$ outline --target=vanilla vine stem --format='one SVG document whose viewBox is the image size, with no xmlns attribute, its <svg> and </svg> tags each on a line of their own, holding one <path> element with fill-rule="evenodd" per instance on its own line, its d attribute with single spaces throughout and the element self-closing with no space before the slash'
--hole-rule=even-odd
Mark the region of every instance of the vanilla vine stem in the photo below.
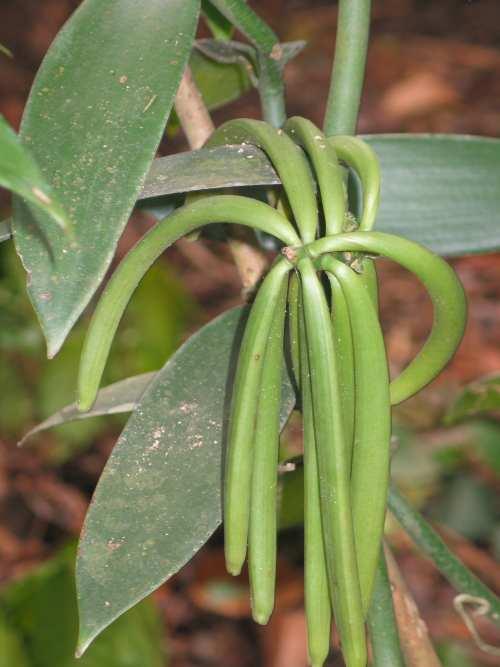
<svg viewBox="0 0 500 667">
<path fill-rule="evenodd" d="M 371 0 L 339 0 L 338 24 L 334 59 L 330 86 L 324 122 L 324 131 L 327 136 L 336 135 L 351 135 L 355 133 L 364 78 L 368 43 L 371 7 Z"/>
</svg>

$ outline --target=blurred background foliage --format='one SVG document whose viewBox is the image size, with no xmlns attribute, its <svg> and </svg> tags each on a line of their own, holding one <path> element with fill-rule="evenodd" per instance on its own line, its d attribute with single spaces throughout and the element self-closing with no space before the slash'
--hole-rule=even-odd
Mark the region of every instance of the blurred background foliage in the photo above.
<svg viewBox="0 0 500 667">
<path fill-rule="evenodd" d="M 74 664 L 72 654 L 77 623 L 72 576 L 74 546 L 58 551 L 77 537 L 92 490 L 125 418 L 121 416 L 103 417 L 67 425 L 41 435 L 22 451 L 14 446 L 28 428 L 73 400 L 79 353 L 88 315 L 77 325 L 60 355 L 48 363 L 42 336 L 25 292 L 25 276 L 10 243 L 0 244 L 0 634 L 0 667 L 64 667 Z M 453 261 L 469 297 L 470 320 L 463 345 L 442 378 L 419 396 L 394 410 L 393 475 L 405 495 L 428 516 L 454 551 L 491 587 L 500 591 L 500 504 L 500 256 L 493 255 Z M 155 667 L 168 664 L 174 667 L 304 667 L 306 662 L 301 580 L 301 469 L 283 490 L 278 607 L 269 626 L 263 630 L 250 623 L 245 575 L 235 580 L 224 574 L 220 533 L 178 575 L 155 594 L 155 605 L 147 601 L 127 614 L 104 634 L 79 664 L 95 667 Z M 365 96 L 360 118 L 361 132 L 461 132 L 500 137 L 500 15 L 497 0 L 442 0 L 374 0 L 374 17 Z M 161 367 L 180 342 L 203 323 L 241 300 L 237 275 L 226 250 L 213 240 L 202 244 L 181 242 L 149 272 L 129 307 L 118 334 L 106 372 L 105 383 Z M 319 0 L 252 0 L 252 6 L 269 20 L 284 41 L 306 39 L 309 45 L 286 69 L 290 114 L 301 114 L 321 123 L 336 19 L 336 3 Z M 0 40 L 15 56 L 0 63 L 0 112 L 17 128 L 33 74 L 54 35 L 78 2 L 74 0 L 3 0 L 0 10 Z M 499 664 L 497 658 L 478 649 L 453 608 L 453 592 L 431 564 L 419 555 L 392 518 L 388 519 L 388 537 L 446 667 L 479 667 Z M 381 312 L 393 372 L 402 367 L 421 343 L 430 322 L 430 309 L 419 287 L 398 268 L 380 262 Z M 191 62 L 217 124 L 231 116 L 258 116 L 257 97 L 244 66 L 214 64 L 197 51 Z M 120 258 L 152 222 L 145 211 L 134 215 L 118 250 Z M 294 417 L 287 427 L 282 446 L 287 455 L 300 455 L 300 424 Z M 186 149 L 185 142 L 172 117 L 161 154 Z M 486 642 L 499 645 L 499 633 L 489 622 L 478 619 L 478 629 Z M 9 200 L 0 193 L 0 213 L 8 216 Z M 328 667 L 342 665 L 337 652 L 332 651 Z"/>
</svg>

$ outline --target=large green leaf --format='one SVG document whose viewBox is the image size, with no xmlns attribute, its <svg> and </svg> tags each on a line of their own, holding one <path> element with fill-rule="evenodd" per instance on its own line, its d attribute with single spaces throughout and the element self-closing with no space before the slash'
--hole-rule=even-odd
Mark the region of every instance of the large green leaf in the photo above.
<svg viewBox="0 0 500 667">
<path fill-rule="evenodd" d="M 77 584 L 80 614 L 80 650 L 84 650 L 106 626 L 176 572 L 199 550 L 221 521 L 221 490 L 223 446 L 231 389 L 231 381 L 246 310 L 238 308 L 226 313 L 207 325 L 187 341 L 167 363 L 146 391 L 130 419 L 101 476 L 82 532 L 77 569 Z M 294 405 L 294 393 L 287 377 L 283 386 L 282 421 L 287 419 Z"/>
<path fill-rule="evenodd" d="M 381 162 L 382 176 L 381 206 L 376 225 L 377 230 L 399 234 L 423 244 L 439 254 L 449 256 L 500 250 L 500 140 L 456 135 L 374 135 L 364 137 L 375 149 Z M 279 185 L 279 179 L 262 152 L 250 146 L 230 146 L 214 149 L 206 149 L 155 160 L 140 197 L 146 198 L 200 189 L 228 188 L 246 185 Z"/>
<path fill-rule="evenodd" d="M 379 156 L 382 168 L 382 182 L 381 203 L 377 229 L 402 235 L 423 244 L 441 255 L 454 256 L 500 249 L 500 140 L 476 137 L 448 135 L 375 135 L 366 138 Z"/>
<path fill-rule="evenodd" d="M 159 615 L 151 601 L 145 601 L 120 619 L 115 625 L 102 635 L 85 657 L 79 661 L 74 658 L 78 622 L 74 577 L 75 548 L 69 548 L 26 576 L 4 589 L 0 598 L 0 608 L 8 619 L 11 631 L 19 641 L 26 657 L 24 662 L 13 660 L 2 663 L 3 654 L 8 647 L 0 643 L 0 665 L 7 667 L 86 667 L 163 667 L 165 663 L 162 644 L 164 639 Z"/>
<path fill-rule="evenodd" d="M 52 188 L 47 184 L 41 173 L 40 169 L 26 147 L 22 145 L 19 137 L 0 114 L 0 186 L 8 189 L 24 198 L 46 213 L 65 230 L 69 231 L 69 220 L 52 192 Z"/>
<path fill-rule="evenodd" d="M 133 0 L 85 0 L 57 36 L 44 61 L 33 86 L 22 123 L 21 137 L 31 150 L 73 221 L 77 240 L 71 244 L 53 229 L 43 214 L 20 201 L 16 201 L 13 224 L 17 248 L 30 277 L 28 289 L 46 336 L 49 356 L 53 356 L 100 283 L 113 256 L 116 244 L 134 204 L 163 132 L 182 73 L 189 57 L 199 12 L 199 0 L 150 0 L 144 3 Z"/>
</svg>

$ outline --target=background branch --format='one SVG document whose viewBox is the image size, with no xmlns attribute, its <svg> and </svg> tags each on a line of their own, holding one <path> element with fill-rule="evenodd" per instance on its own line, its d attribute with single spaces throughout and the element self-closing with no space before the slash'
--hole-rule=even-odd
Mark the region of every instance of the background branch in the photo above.
<svg viewBox="0 0 500 667">
<path fill-rule="evenodd" d="M 389 549 L 385 547 L 385 554 L 391 587 L 393 595 L 393 603 L 402 647 L 407 667 L 442 667 L 429 638 L 427 626 L 421 617 L 417 606 L 403 578 L 395 559 Z"/>
<path fill-rule="evenodd" d="M 214 125 L 200 93 L 193 78 L 190 68 L 187 67 L 182 78 L 175 101 L 175 109 L 188 142 L 191 149 L 195 150 L 201 148 L 215 129 Z M 243 284 L 244 292 L 251 291 L 267 267 L 267 260 L 264 253 L 250 243 L 248 231 L 237 229 L 237 239 L 228 239 L 230 249 Z"/>
</svg>

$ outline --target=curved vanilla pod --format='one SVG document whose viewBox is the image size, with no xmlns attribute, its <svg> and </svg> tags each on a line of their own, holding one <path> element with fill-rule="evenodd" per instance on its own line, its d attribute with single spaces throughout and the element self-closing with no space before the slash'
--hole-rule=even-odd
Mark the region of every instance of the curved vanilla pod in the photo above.
<svg viewBox="0 0 500 667">
<path fill-rule="evenodd" d="M 363 193 L 363 208 L 359 226 L 360 230 L 367 231 L 373 228 L 378 210 L 380 197 L 380 186 L 381 178 L 378 157 L 369 144 L 354 136 L 334 136 L 328 138 L 328 142 L 334 147 L 338 159 L 354 170 L 360 179 Z"/>
<path fill-rule="evenodd" d="M 133 247 L 122 261 L 109 281 L 99 301 L 90 323 L 84 343 L 80 363 L 78 381 L 78 406 L 81 411 L 87 411 L 94 403 L 114 335 L 124 311 L 134 291 L 148 269 L 164 250 L 181 237 L 202 226 L 213 223 L 231 222 L 249 226 L 270 233 L 286 243 L 301 243 L 289 221 L 268 205 L 246 197 L 230 195 L 221 195 L 202 199 L 182 207 L 158 223 Z"/>
<path fill-rule="evenodd" d="M 264 122 L 250 119 L 240 119 L 226 122 L 215 131 L 205 145 L 208 147 L 231 144 L 250 144 L 262 149 L 266 153 L 277 172 L 283 185 L 301 237 L 304 244 L 315 240 L 318 223 L 318 211 L 314 187 L 314 183 L 307 160 L 302 152 L 282 130 L 277 130 Z"/>
<path fill-rule="evenodd" d="M 329 138 L 329 142 L 335 148 L 338 158 L 354 171 L 360 180 L 362 191 L 362 210 L 358 230 L 370 231 L 374 226 L 379 206 L 380 198 L 381 175 L 378 157 L 369 144 L 357 137 L 337 135 Z M 357 260 L 361 265 L 361 271 L 362 279 L 367 285 L 371 293 L 378 313 L 378 291 L 376 270 L 372 259 L 365 257 Z"/>
<path fill-rule="evenodd" d="M 311 391 L 311 384 L 304 317 L 299 293 L 297 307 L 299 322 L 299 342 L 301 378 L 301 404 L 303 422 L 304 508 L 304 585 L 305 607 L 308 641 L 308 653 L 312 667 L 322 667 L 328 655 L 331 641 L 332 608 L 328 583 L 322 527 L 319 481 Z"/>
<path fill-rule="evenodd" d="M 335 150 L 322 132 L 310 121 L 300 117 L 292 117 L 286 123 L 283 129 L 295 142 L 303 148 L 312 163 L 321 194 L 321 201 L 324 213 L 326 234 L 330 235 L 342 232 L 346 207 L 346 195 L 342 175 Z"/>
<path fill-rule="evenodd" d="M 453 355 L 462 338 L 466 321 L 466 301 L 462 285 L 451 267 L 441 258 L 414 242 L 392 235 L 379 232 L 355 232 L 320 239 L 308 245 L 307 252 L 310 257 L 317 257 L 326 253 L 351 251 L 382 255 L 394 260 L 418 277 L 428 292 L 434 307 L 434 318 L 432 331 L 420 351 L 399 376 L 392 381 L 390 387 L 391 404 L 395 405 L 411 397 L 435 378 Z M 300 255 L 302 250 L 286 248 L 282 252 L 287 256 Z"/>
<path fill-rule="evenodd" d="M 323 255 L 317 263 L 317 267 L 334 275 L 341 284 L 347 304 L 351 326 L 354 357 L 355 387 L 355 418 L 353 454 L 351 472 L 351 499 L 359 579 L 364 615 L 368 613 L 379 557 L 384 527 L 389 479 L 391 422 L 388 366 L 382 332 L 370 293 L 354 271 L 341 262 L 328 255 Z"/>
<path fill-rule="evenodd" d="M 279 448 L 281 393 L 284 363 L 284 331 L 286 310 L 287 284 L 284 280 L 275 306 L 274 314 L 263 359 L 256 415 L 249 523 L 248 552 L 248 562 L 253 620 L 261 624 L 266 624 L 274 608 L 276 571 L 277 539 L 277 472 Z"/>
<path fill-rule="evenodd" d="M 341 640 L 343 654 L 348 667 L 365 667 L 367 658 L 363 615 L 355 551 L 350 492 L 350 479 L 348 467 L 348 449 L 342 416 L 340 391 L 338 379 L 338 362 L 331 329 L 330 315 L 324 292 L 311 260 L 306 256 L 298 261 L 298 268 L 301 279 L 302 295 L 310 373 L 315 437 L 316 444 L 323 532 L 329 587 L 335 617 Z"/>
<path fill-rule="evenodd" d="M 263 281 L 258 291 L 247 321 L 240 349 L 234 382 L 229 423 L 224 493 L 224 523 L 226 568 L 233 575 L 239 574 L 246 556 L 249 521 L 255 430 L 259 393 L 264 357 L 271 327 L 291 266 L 286 260 L 277 260 Z"/>
<path fill-rule="evenodd" d="M 332 330 L 338 352 L 339 372 L 339 381 L 342 400 L 342 409 L 346 438 L 349 447 L 348 456 L 348 469 L 351 470 L 352 456 L 352 450 L 354 443 L 355 392 L 354 357 L 351 325 L 348 306 L 341 283 L 337 277 L 331 272 L 327 272 L 331 290 L 331 314 Z"/>
</svg>

